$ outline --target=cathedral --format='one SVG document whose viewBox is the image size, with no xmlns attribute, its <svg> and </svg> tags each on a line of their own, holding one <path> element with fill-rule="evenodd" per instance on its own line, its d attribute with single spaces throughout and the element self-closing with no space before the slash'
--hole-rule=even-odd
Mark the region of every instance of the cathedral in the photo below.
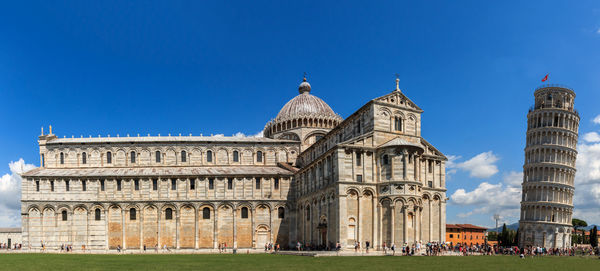
<svg viewBox="0 0 600 271">
<path fill-rule="evenodd" d="M 444 241 L 446 220 L 445 156 L 421 136 L 421 109 L 401 92 L 396 79 L 396 88 L 386 95 L 369 101 L 345 119 L 335 113 L 327 103 L 311 94 L 311 86 L 305 78 L 299 86 L 299 94 L 284 105 L 277 116 L 266 124 L 262 137 L 187 136 L 182 135 L 70 138 L 59 138 L 51 132 L 38 136 L 40 167 L 23 173 L 21 208 L 23 249 L 37 251 L 43 246 L 47 249 L 56 249 L 65 244 L 74 248 L 95 251 L 120 249 L 137 251 L 165 247 L 179 251 L 215 250 L 222 245 L 231 248 L 262 249 L 268 243 L 277 243 L 283 248 L 293 248 L 299 242 L 306 246 L 331 247 L 338 243 L 344 248 L 354 247 L 355 241 L 378 249 L 384 246 Z"/>
</svg>

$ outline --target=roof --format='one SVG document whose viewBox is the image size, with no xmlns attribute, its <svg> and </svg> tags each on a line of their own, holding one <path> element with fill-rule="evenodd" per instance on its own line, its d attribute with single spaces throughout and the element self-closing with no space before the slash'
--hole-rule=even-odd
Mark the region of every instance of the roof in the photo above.
<svg viewBox="0 0 600 271">
<path fill-rule="evenodd" d="M 449 229 L 449 228 L 460 229 L 474 229 L 483 230 L 487 230 L 487 228 L 481 227 L 475 225 L 469 224 L 446 224 L 446 228 Z"/>
<path fill-rule="evenodd" d="M 292 172 L 283 168 L 276 166 L 206 166 L 202 167 L 125 167 L 103 168 L 37 168 L 22 174 L 23 177 L 107 177 L 111 176 L 118 177 L 160 176 L 234 176 L 251 175 L 255 176 L 266 175 L 282 175 L 289 176 L 293 174 Z"/>
<path fill-rule="evenodd" d="M 424 150 L 423 146 L 417 143 L 413 143 L 402 139 L 399 137 L 397 137 L 379 146 L 380 148 L 382 147 L 401 146 L 413 146 L 421 149 Z"/>
<path fill-rule="evenodd" d="M 303 117 L 308 117 L 312 118 L 316 117 L 321 118 L 328 118 L 342 120 L 342 118 L 333 111 L 330 106 L 321 99 L 306 92 L 296 96 L 285 104 L 280 111 L 276 117 L 274 121 L 288 120 L 295 119 Z"/>
<path fill-rule="evenodd" d="M 22 231 L 22 229 L 20 228 L 0 228 L 0 233 L 21 233 Z"/>
<path fill-rule="evenodd" d="M 46 144 L 73 143 L 129 143 L 133 142 L 140 143 L 171 142 L 175 143 L 180 142 L 217 142 L 221 143 L 226 142 L 261 143 L 292 143 L 297 144 L 297 142 L 289 140 L 274 139 L 262 137 L 241 137 L 233 136 L 229 137 L 223 136 L 155 136 L 133 137 L 128 136 L 126 137 L 90 137 L 86 138 L 82 137 L 78 138 L 58 138 L 49 140 Z"/>
</svg>

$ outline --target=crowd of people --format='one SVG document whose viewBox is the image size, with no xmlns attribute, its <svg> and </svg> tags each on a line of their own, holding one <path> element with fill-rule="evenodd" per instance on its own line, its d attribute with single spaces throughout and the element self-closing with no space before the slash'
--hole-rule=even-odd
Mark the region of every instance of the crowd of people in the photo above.
<svg viewBox="0 0 600 271">
<path fill-rule="evenodd" d="M 14 244 L 10 245 L 7 243 L 0 243 L 0 249 L 5 250 L 19 250 L 23 247 L 22 246 L 21 244 Z"/>
<path fill-rule="evenodd" d="M 401 245 L 383 243 L 378 249 L 374 248 L 369 241 L 361 242 L 355 240 L 353 248 L 354 252 L 359 253 L 369 253 L 370 250 L 378 250 L 387 255 L 401 255 L 405 256 L 422 255 L 426 256 L 457 255 L 467 256 L 474 255 L 515 255 L 523 257 L 528 256 L 543 256 L 547 255 L 558 256 L 593 255 L 600 255 L 600 248 L 594 249 L 590 247 L 574 247 L 566 249 L 533 247 L 520 248 L 516 246 L 508 247 L 499 247 L 494 245 L 482 244 L 474 244 L 470 245 L 461 243 L 456 244 L 450 243 L 427 242 L 429 243 L 416 242 L 411 244 L 405 243 Z M 301 251 L 342 251 L 343 249 L 339 242 L 334 245 L 331 241 L 328 245 L 313 245 L 306 243 L 297 242 L 294 250 Z"/>
</svg>

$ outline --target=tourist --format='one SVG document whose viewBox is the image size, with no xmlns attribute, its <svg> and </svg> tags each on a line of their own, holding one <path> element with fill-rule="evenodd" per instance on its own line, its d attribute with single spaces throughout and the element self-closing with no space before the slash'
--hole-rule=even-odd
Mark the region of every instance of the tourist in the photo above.
<svg viewBox="0 0 600 271">
<path fill-rule="evenodd" d="M 370 242 L 368 241 L 365 242 L 366 246 L 366 253 L 370 252 L 369 251 Z"/>
</svg>

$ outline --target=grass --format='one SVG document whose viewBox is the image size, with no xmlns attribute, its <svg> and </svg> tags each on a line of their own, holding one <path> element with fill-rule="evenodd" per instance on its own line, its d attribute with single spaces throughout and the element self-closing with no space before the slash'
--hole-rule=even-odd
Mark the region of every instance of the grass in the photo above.
<svg viewBox="0 0 600 271">
<path fill-rule="evenodd" d="M 343 270 L 347 271 L 366 270 L 450 270 L 525 270 L 529 271 L 538 270 L 596 270 L 600 265 L 600 260 L 596 257 L 545 257 L 521 259 L 515 256 L 478 256 L 458 257 L 454 256 L 432 257 L 401 257 L 379 256 L 357 257 L 315 257 L 258 254 L 218 255 L 113 255 L 51 254 L 0 254 L 0 270 L 112 270 L 159 270 L 163 271 L 172 270 L 312 270 Z"/>
</svg>

